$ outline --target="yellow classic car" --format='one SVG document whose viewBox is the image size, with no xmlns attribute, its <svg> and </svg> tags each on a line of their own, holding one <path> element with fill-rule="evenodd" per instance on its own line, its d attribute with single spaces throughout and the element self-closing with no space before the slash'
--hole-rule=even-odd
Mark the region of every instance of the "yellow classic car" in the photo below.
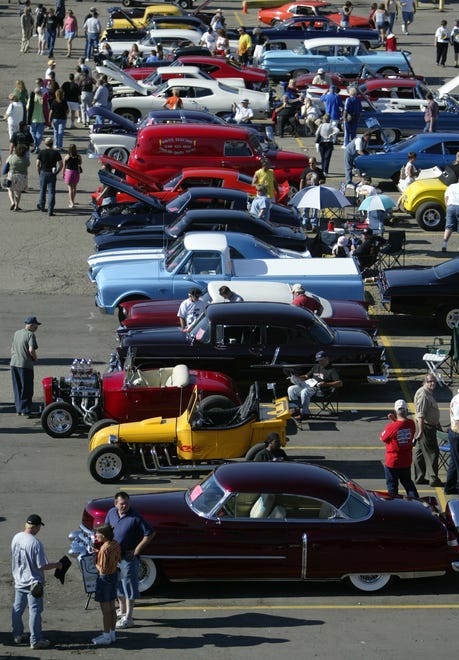
<svg viewBox="0 0 459 660">
<path fill-rule="evenodd" d="M 126 475 L 143 471 L 149 473 L 185 473 L 210 471 L 216 465 L 229 459 L 239 459 L 252 460 L 258 451 L 264 448 L 264 441 L 270 432 L 279 433 L 282 447 L 286 444 L 286 425 L 290 415 L 287 396 L 277 399 L 272 403 L 261 403 L 256 382 L 251 387 L 246 399 L 240 406 L 223 409 L 213 403 L 200 398 L 196 387 L 186 410 L 180 417 L 171 418 L 156 417 L 137 422 L 112 425 L 95 432 L 89 442 L 88 468 L 93 478 L 102 483 L 114 483 Z"/>
<path fill-rule="evenodd" d="M 421 171 L 420 176 L 406 188 L 402 197 L 401 204 L 406 212 L 414 217 L 420 227 L 426 231 L 441 231 L 445 228 L 446 206 L 444 196 L 447 186 L 458 181 L 459 167 L 453 163 L 442 171 L 440 168 L 436 167 Z"/>
<path fill-rule="evenodd" d="M 115 18 L 109 21 L 108 27 L 114 29 L 129 29 L 131 28 L 144 29 L 152 18 L 160 16 L 180 16 L 184 15 L 184 11 L 178 5 L 168 4 L 156 4 L 145 7 L 143 16 L 130 18 Z"/>
</svg>

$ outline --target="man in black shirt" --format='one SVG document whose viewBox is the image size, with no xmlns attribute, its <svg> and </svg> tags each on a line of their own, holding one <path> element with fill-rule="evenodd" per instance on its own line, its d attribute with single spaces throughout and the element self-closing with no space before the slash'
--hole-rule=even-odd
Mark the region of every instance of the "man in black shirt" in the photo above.
<svg viewBox="0 0 459 660">
<path fill-rule="evenodd" d="M 335 367 L 333 367 L 327 354 L 323 351 L 318 351 L 315 356 L 317 364 L 312 367 L 306 375 L 292 377 L 295 383 L 288 388 L 288 396 L 291 408 L 293 408 L 293 417 L 298 421 L 309 419 L 311 417 L 309 406 L 312 397 L 326 397 L 336 388 L 342 387 L 343 383 Z"/>
<path fill-rule="evenodd" d="M 353 249 L 353 254 L 357 259 L 361 272 L 363 273 L 367 271 L 375 264 L 380 248 L 386 241 L 380 236 L 374 235 L 372 228 L 367 228 L 363 230 L 363 240 Z"/>
<path fill-rule="evenodd" d="M 49 137 L 45 141 L 45 149 L 40 150 L 37 157 L 37 169 L 40 179 L 40 194 L 37 206 L 39 210 L 44 211 L 46 203 L 46 196 L 48 192 L 48 216 L 54 216 L 55 196 L 56 179 L 58 174 L 62 168 L 62 159 L 58 150 L 53 148 L 53 139 Z"/>
<path fill-rule="evenodd" d="M 69 74 L 69 80 L 63 83 L 61 88 L 64 94 L 64 98 L 67 103 L 70 113 L 71 124 L 70 129 L 75 128 L 75 117 L 78 122 L 79 120 L 80 98 L 80 87 L 75 81 L 75 75 L 72 73 Z"/>
<path fill-rule="evenodd" d="M 24 144 L 27 149 L 27 156 L 30 157 L 30 150 L 34 151 L 34 140 L 27 125 L 27 122 L 24 121 L 19 123 L 19 130 L 14 132 L 11 138 L 9 151 L 11 155 L 18 144 Z"/>
</svg>

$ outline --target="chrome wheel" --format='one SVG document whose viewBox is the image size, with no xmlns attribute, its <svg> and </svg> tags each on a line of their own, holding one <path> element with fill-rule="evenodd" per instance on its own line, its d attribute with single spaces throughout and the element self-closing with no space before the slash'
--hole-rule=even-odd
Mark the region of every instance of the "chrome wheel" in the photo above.
<svg viewBox="0 0 459 660">
<path fill-rule="evenodd" d="M 101 483 L 114 483 L 120 480 L 124 474 L 125 469 L 124 464 L 124 460 L 122 455 L 120 449 L 114 447 L 104 446 L 95 449 L 90 455 L 88 461 L 88 467 L 93 478 Z"/>
<path fill-rule="evenodd" d="M 365 592 L 376 592 L 386 587 L 391 580 L 391 574 L 361 574 L 359 575 L 350 575 L 348 579 L 350 582 L 357 590 Z"/>
<path fill-rule="evenodd" d="M 75 430 L 78 424 L 78 418 L 76 412 L 71 404 L 64 402 L 55 402 L 46 407 L 42 414 L 41 420 L 42 426 L 45 432 L 52 437 L 69 437 Z"/>
</svg>

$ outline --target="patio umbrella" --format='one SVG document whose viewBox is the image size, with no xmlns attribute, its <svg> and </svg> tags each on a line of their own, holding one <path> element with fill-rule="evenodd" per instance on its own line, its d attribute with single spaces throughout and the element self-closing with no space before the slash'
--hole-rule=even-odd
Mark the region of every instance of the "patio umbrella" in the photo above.
<svg viewBox="0 0 459 660">
<path fill-rule="evenodd" d="M 339 190 L 323 185 L 311 186 L 298 191 L 290 200 L 290 204 L 299 208 L 314 208 L 319 209 L 342 208 L 346 206 L 350 206 L 351 202 Z"/>
<path fill-rule="evenodd" d="M 371 195 L 364 199 L 359 206 L 357 210 L 368 211 L 374 211 L 379 210 L 386 211 L 396 206 L 396 202 L 392 198 L 387 195 L 382 194 L 380 195 Z"/>
</svg>

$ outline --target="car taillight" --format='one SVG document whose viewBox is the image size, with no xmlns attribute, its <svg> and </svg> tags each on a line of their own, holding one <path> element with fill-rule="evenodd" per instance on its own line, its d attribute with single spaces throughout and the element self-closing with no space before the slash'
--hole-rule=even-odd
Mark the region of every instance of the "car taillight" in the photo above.
<svg viewBox="0 0 459 660">
<path fill-rule="evenodd" d="M 82 525 L 88 529 L 92 530 L 94 527 L 94 519 L 92 515 L 85 509 L 83 513 L 82 520 Z"/>
</svg>

